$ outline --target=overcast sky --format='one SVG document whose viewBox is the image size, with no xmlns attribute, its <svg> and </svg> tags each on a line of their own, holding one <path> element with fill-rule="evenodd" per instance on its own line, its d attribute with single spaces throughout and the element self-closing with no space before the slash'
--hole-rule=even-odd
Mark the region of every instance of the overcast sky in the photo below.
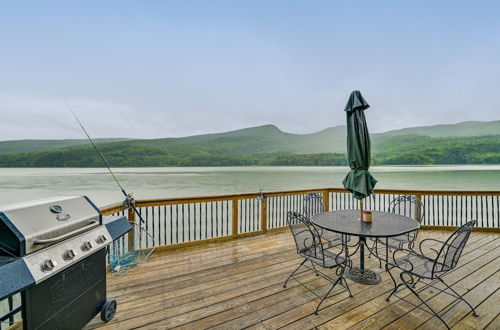
<svg viewBox="0 0 500 330">
<path fill-rule="evenodd" d="M 172 137 L 223 131 L 271 123 L 288 132 L 306 133 L 345 123 L 344 106 L 351 91 L 359 88 L 372 107 L 366 112 L 371 133 L 406 127 L 476 120 L 500 120 L 500 1 L 256 1 L 189 1 L 1 1 L 0 7 L 0 140 L 26 139 L 82 138 L 82 134 L 67 108 L 65 98 L 71 103 L 93 137 L 126 137 L 145 138 Z"/>
</svg>

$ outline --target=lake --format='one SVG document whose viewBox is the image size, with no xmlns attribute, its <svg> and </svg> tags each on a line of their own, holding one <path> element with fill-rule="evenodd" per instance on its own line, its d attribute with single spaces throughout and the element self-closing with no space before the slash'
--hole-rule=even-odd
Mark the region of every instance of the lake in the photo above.
<svg viewBox="0 0 500 330">
<path fill-rule="evenodd" d="M 181 168 L 115 168 L 114 172 L 127 192 L 133 192 L 136 199 L 161 198 L 224 194 L 279 190 L 336 187 L 342 187 L 342 180 L 349 171 L 348 167 L 185 167 Z M 0 205 L 8 203 L 59 195 L 86 195 L 98 205 L 102 206 L 123 200 L 123 196 L 107 169 L 103 168 L 0 168 Z M 500 165 L 462 165 L 458 166 L 412 166 L 372 167 L 373 176 L 379 181 L 376 188 L 408 189 L 471 190 L 500 190 Z"/>
</svg>

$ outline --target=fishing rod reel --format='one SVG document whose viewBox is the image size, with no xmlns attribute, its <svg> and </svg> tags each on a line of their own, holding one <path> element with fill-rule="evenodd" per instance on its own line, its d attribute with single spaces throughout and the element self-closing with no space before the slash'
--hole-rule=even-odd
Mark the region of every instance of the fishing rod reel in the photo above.
<svg viewBox="0 0 500 330">
<path fill-rule="evenodd" d="M 256 199 L 258 202 L 263 203 L 264 207 L 265 208 L 266 208 L 266 204 L 265 202 L 267 197 L 262 191 L 261 189 L 259 192 L 259 194 L 256 198 Z"/>
<path fill-rule="evenodd" d="M 135 210 L 135 197 L 134 197 L 132 192 L 126 195 L 126 199 L 123 201 L 122 205 L 122 209 L 125 210 L 129 209 L 130 208 L 134 208 Z"/>
</svg>

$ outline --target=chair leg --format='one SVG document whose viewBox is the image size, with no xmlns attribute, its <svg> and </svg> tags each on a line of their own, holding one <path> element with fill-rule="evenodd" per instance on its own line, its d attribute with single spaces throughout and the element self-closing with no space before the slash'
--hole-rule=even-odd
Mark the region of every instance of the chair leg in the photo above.
<svg viewBox="0 0 500 330">
<path fill-rule="evenodd" d="M 376 240 L 376 251 L 379 263 L 379 268 L 382 268 L 382 264 L 381 260 L 378 256 L 378 237 Z"/>
<path fill-rule="evenodd" d="M 454 293 L 457 297 L 468 305 L 472 311 L 472 315 L 476 317 L 478 317 L 478 315 L 475 310 L 470 304 L 470 303 L 465 300 L 462 295 L 459 294 L 442 280 L 440 277 L 437 277 L 439 281 L 445 285 L 448 289 Z"/>
<path fill-rule="evenodd" d="M 387 269 L 388 274 L 389 272 L 390 277 L 393 282 L 394 286 L 394 288 L 390 294 L 386 299 L 386 301 L 390 301 L 390 299 L 392 296 L 392 295 L 396 293 L 399 288 L 399 287 L 403 285 L 403 283 L 401 283 L 397 284 L 397 283 L 389 269 Z"/>
<path fill-rule="evenodd" d="M 375 255 L 372 251 L 372 249 L 373 251 L 375 246 L 376 240 L 377 239 L 374 239 L 372 246 L 370 249 L 368 249 L 370 253 L 369 254 L 368 258 L 371 258 L 372 255 L 376 256 Z"/>
<path fill-rule="evenodd" d="M 430 310 L 432 314 L 438 318 L 446 327 L 447 329 L 451 329 L 450 328 L 444 320 L 427 304 L 413 288 L 412 285 L 413 281 L 409 282 L 404 279 L 403 277 L 405 273 L 405 272 L 404 272 L 399 275 L 402 281 L 402 282 L 419 300 Z M 410 274 L 406 273 L 408 275 L 413 279 L 413 278 Z"/>
<path fill-rule="evenodd" d="M 333 284 L 331 288 L 328 291 L 323 297 L 320 302 L 317 306 L 316 310 L 315 310 L 314 314 L 318 315 L 319 308 L 322 303 L 328 296 L 334 288 L 340 281 L 343 277 L 339 277 Z"/>
<path fill-rule="evenodd" d="M 304 259 L 300 264 L 290 275 L 284 283 L 283 287 L 286 288 L 287 283 L 290 278 L 292 278 L 292 277 L 300 268 L 300 267 L 304 265 L 304 264 L 307 260 L 308 259 Z"/>
<path fill-rule="evenodd" d="M 341 285 L 343 280 L 343 283 L 344 281 L 345 286 L 347 289 L 349 293 L 349 297 L 353 297 L 353 296 L 347 282 L 343 276 L 341 278 Z"/>
<path fill-rule="evenodd" d="M 374 241 L 371 248 L 368 249 L 370 253 L 369 256 L 370 259 L 371 255 L 373 255 L 378 259 L 379 263 L 379 267 L 382 268 L 382 264 L 378 251 L 378 238 L 374 238 Z"/>
<path fill-rule="evenodd" d="M 317 276 L 319 276 L 319 274 L 313 262 L 311 261 L 312 268 L 313 268 L 316 275 Z"/>
</svg>

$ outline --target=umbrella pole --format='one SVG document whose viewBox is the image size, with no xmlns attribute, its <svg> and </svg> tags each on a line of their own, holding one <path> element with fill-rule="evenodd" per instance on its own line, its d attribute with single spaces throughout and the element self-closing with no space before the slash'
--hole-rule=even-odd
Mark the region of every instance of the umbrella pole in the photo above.
<svg viewBox="0 0 500 330">
<path fill-rule="evenodd" d="M 360 201 L 360 221 L 363 221 L 363 217 L 364 205 L 364 201 L 362 198 Z"/>
</svg>

